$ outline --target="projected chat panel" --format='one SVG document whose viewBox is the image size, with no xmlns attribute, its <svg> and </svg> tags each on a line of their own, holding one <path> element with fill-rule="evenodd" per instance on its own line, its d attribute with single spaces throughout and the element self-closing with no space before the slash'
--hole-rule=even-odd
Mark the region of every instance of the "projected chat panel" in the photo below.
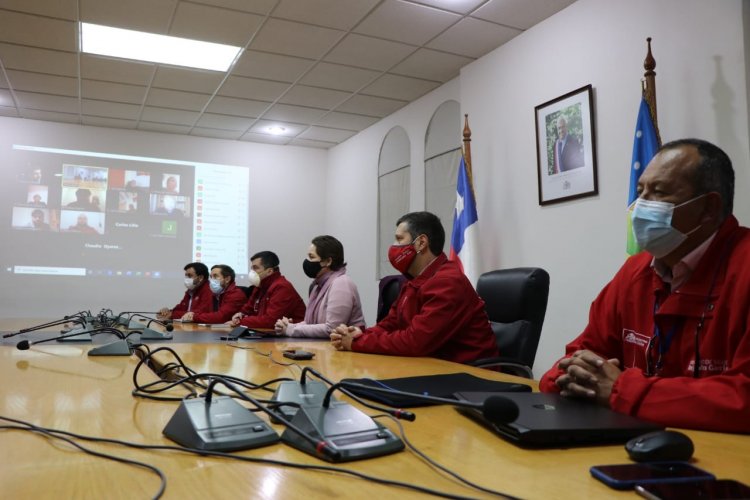
<svg viewBox="0 0 750 500">
<path fill-rule="evenodd" d="M 34 274 L 45 274 L 45 269 L 85 269 L 88 276 L 183 277 L 182 265 L 191 261 L 229 264 L 240 274 L 247 274 L 248 242 L 249 170 L 242 167 L 49 148 L 37 146 L 14 145 L 7 158 L 8 168 L 0 171 L 6 208 L 0 211 L 0 233 L 9 244 L 2 256 L 2 269 L 18 275 L 23 270 L 35 269 Z M 36 226 L 32 212 L 35 208 L 43 211 L 35 214 Z"/>
</svg>

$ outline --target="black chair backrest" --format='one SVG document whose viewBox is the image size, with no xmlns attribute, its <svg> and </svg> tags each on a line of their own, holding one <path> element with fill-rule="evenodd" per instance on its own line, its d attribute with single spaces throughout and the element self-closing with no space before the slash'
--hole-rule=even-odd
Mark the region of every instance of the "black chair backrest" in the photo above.
<svg viewBox="0 0 750 500">
<path fill-rule="evenodd" d="M 242 290 L 247 298 L 249 298 L 250 294 L 252 293 L 253 287 L 239 285 L 235 285 L 238 286 L 236 287 Z"/>
<path fill-rule="evenodd" d="M 503 358 L 511 358 L 531 368 L 533 365 L 546 312 L 549 290 L 549 274 L 542 268 L 512 268 L 492 271 L 482 274 L 477 281 L 477 293 L 483 300 Z"/>
<path fill-rule="evenodd" d="M 392 305 L 398 297 L 402 283 L 407 280 L 404 276 L 399 274 L 386 276 L 381 279 L 379 285 L 379 293 L 377 315 L 376 323 L 377 322 L 381 321 L 388 313 Z"/>
</svg>

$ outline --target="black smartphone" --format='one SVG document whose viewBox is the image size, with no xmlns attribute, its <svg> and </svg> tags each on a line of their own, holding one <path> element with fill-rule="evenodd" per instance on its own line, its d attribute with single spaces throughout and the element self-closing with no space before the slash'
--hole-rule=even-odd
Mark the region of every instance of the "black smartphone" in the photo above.
<svg viewBox="0 0 750 500">
<path fill-rule="evenodd" d="M 737 500 L 750 498 L 750 486 L 744 484 L 734 480 L 718 480 L 692 481 L 683 483 L 661 483 L 636 485 L 635 490 L 641 496 L 650 500 L 680 500 L 691 498 L 705 500 Z"/>
<path fill-rule="evenodd" d="M 308 351 L 300 350 L 283 350 L 283 356 L 290 359 L 297 360 L 310 360 L 314 358 L 314 353 Z"/>
<path fill-rule="evenodd" d="M 603 482 L 608 486 L 615 489 L 632 489 L 637 485 L 643 485 L 655 483 L 668 483 L 715 479 L 715 476 L 686 462 L 647 462 L 641 463 L 595 466 L 590 468 L 590 472 L 593 477 Z"/>
</svg>

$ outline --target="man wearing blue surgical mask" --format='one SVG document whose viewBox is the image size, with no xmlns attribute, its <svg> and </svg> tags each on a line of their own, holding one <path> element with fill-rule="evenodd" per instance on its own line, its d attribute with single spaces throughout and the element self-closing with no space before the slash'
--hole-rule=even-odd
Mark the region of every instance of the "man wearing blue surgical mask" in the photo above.
<svg viewBox="0 0 750 500">
<path fill-rule="evenodd" d="M 235 272 L 230 266 L 221 264 L 212 266 L 208 285 L 213 295 L 213 307 L 211 311 L 207 312 L 188 312 L 180 318 L 183 322 L 191 322 L 210 324 L 219 324 L 228 321 L 242 306 L 246 299 L 245 293 L 235 285 Z"/>
<path fill-rule="evenodd" d="M 721 149 L 703 140 L 687 139 L 668 143 L 660 149 L 641 176 L 632 213 L 633 232 L 644 252 L 629 258 L 591 305 L 588 327 L 566 347 L 566 356 L 540 379 L 541 391 L 560 391 L 562 395 L 594 400 L 615 410 L 669 426 L 732 432 L 750 432 L 750 315 L 750 229 L 740 226 L 733 215 L 734 173 L 730 160 Z"/>
</svg>

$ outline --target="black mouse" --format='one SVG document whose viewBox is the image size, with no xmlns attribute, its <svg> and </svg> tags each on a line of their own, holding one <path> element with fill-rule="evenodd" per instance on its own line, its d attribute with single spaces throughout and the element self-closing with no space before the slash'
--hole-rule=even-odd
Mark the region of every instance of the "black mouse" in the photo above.
<svg viewBox="0 0 750 500">
<path fill-rule="evenodd" d="M 637 462 L 666 461 L 688 461 L 694 452 L 694 446 L 690 438 L 681 432 L 664 430 L 648 433 L 637 437 L 630 440 L 626 443 L 625 448 L 630 458 Z"/>
</svg>

